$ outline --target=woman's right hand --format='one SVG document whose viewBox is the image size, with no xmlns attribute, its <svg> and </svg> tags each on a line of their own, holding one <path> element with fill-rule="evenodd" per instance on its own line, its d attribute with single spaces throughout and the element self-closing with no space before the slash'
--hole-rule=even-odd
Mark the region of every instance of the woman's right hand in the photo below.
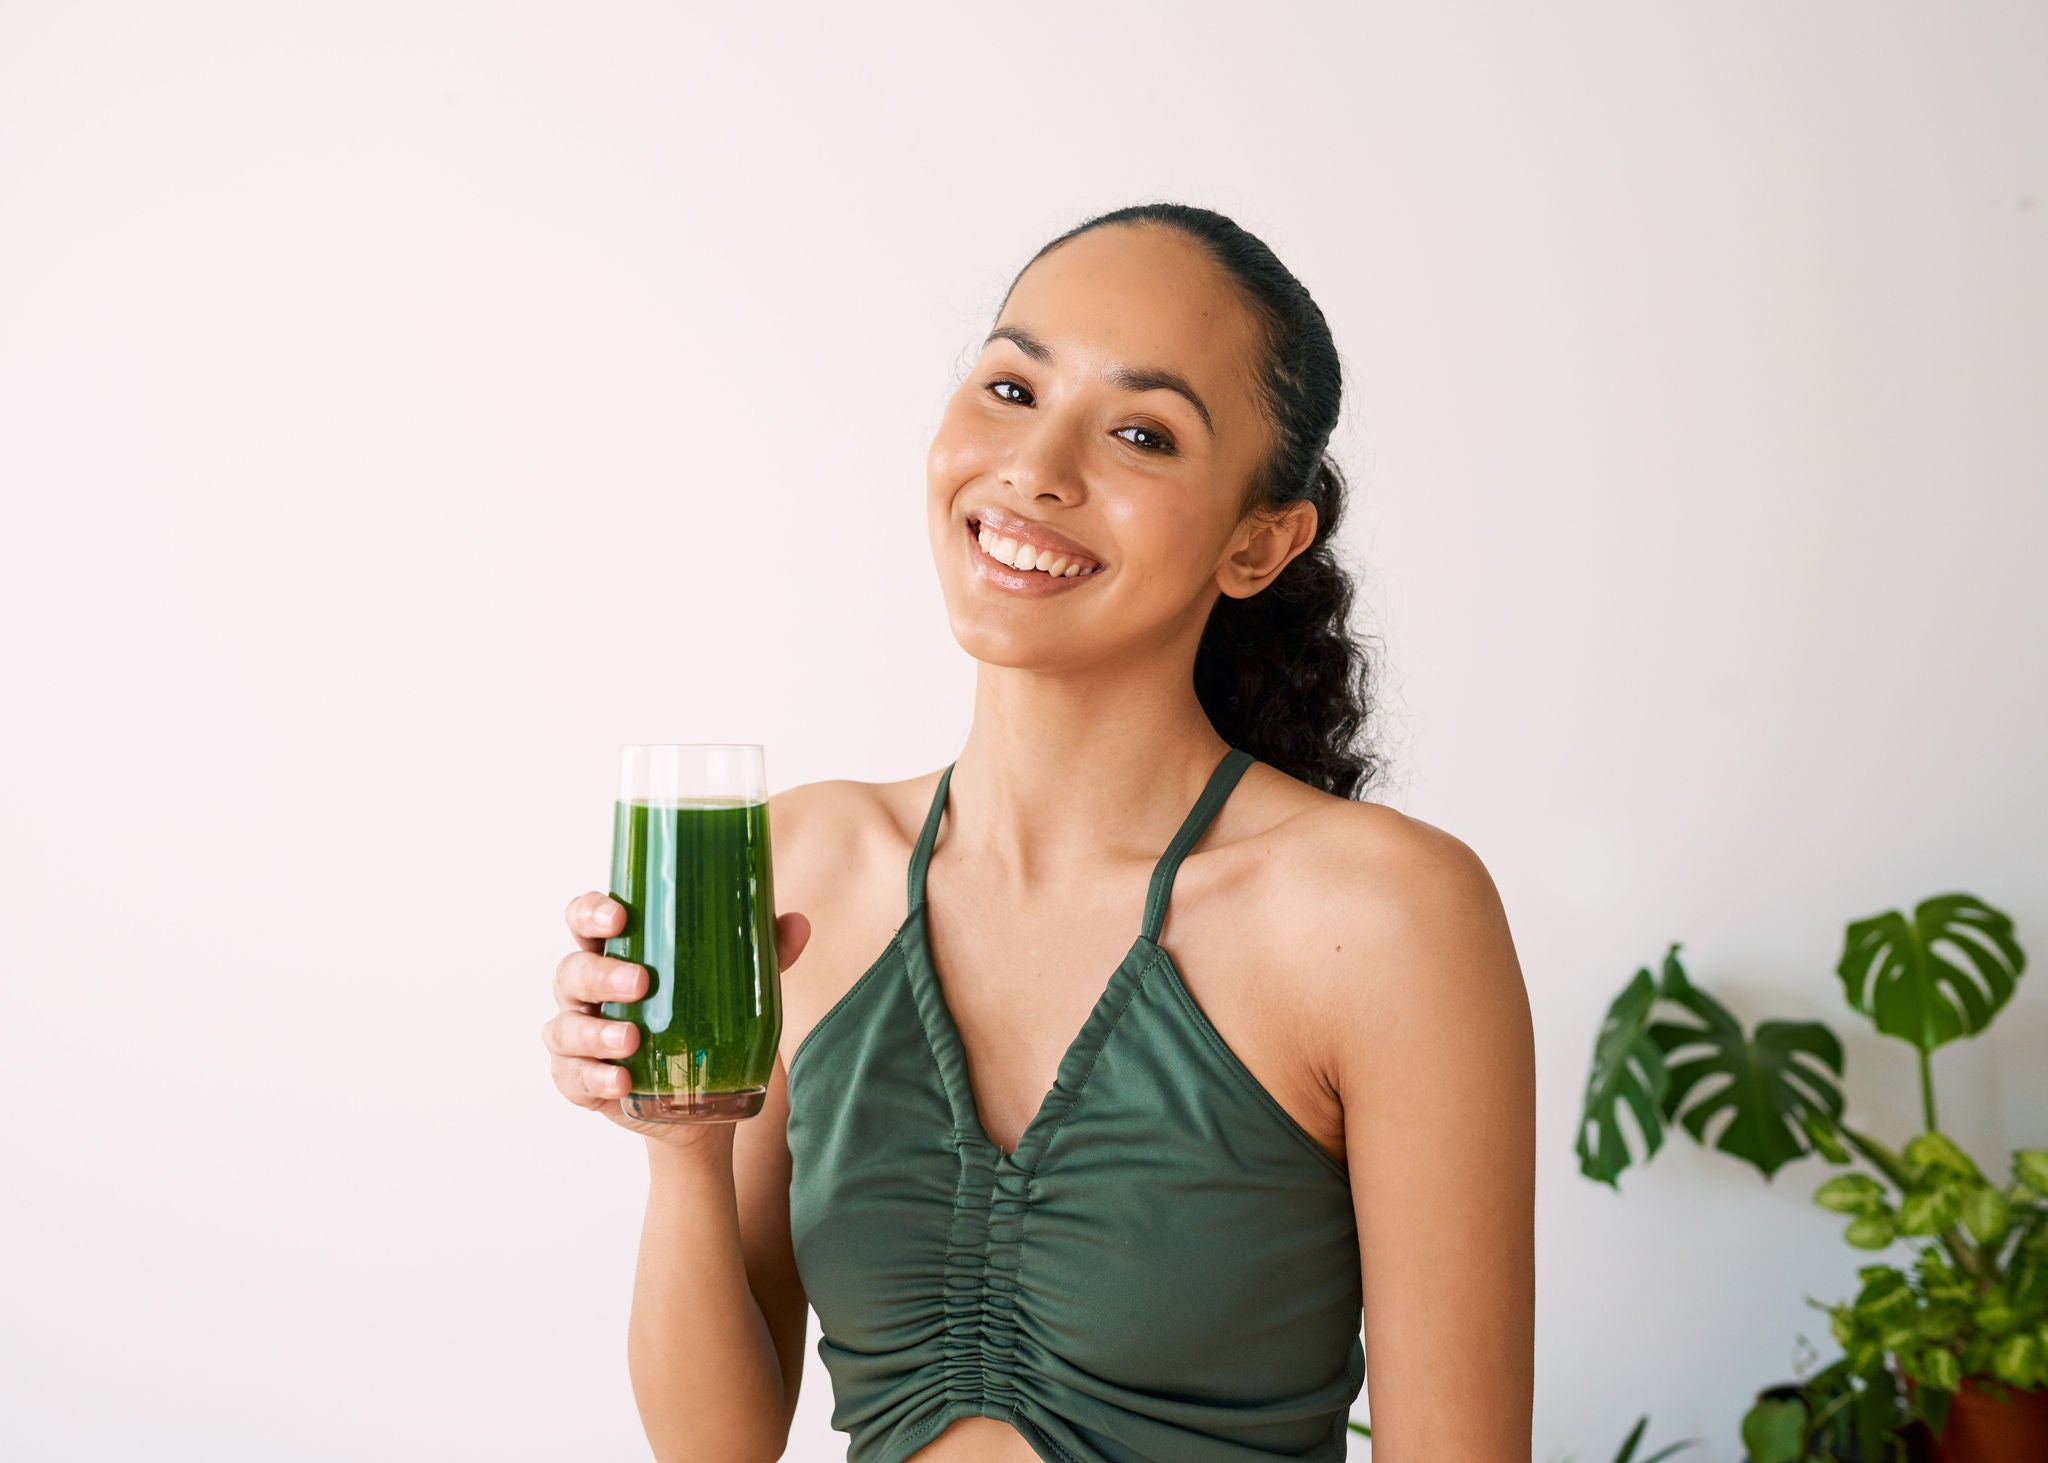
<svg viewBox="0 0 2048 1463">
<path fill-rule="evenodd" d="M 626 1116 L 620 1102 L 630 1083 L 628 1071 L 612 1063 L 629 1055 L 639 1042 L 639 1029 L 634 1022 L 607 1018 L 600 1013 L 600 1003 L 637 1001 L 647 990 L 646 967 L 603 955 L 604 942 L 623 929 L 625 908 L 604 893 L 592 891 L 571 900 L 564 915 L 577 947 L 559 962 L 553 986 L 558 1010 L 542 1027 L 543 1042 L 550 1053 L 553 1082 L 575 1105 L 604 1113 L 613 1122 L 658 1143 L 684 1149 L 730 1143 L 735 1123 L 652 1123 Z M 792 913 L 777 916 L 776 941 L 780 967 L 786 971 L 808 941 L 811 926 L 804 915 Z"/>
</svg>

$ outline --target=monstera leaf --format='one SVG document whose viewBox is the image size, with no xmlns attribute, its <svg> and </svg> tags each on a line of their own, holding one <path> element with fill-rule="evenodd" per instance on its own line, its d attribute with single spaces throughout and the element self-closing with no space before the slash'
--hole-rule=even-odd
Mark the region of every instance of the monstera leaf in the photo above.
<svg viewBox="0 0 2048 1463">
<path fill-rule="evenodd" d="M 1905 1039 L 1927 1053 L 1952 1039 L 1981 1032 L 2011 997 L 2024 966 L 2024 954 L 2012 935 L 2012 919 L 1969 894 L 1956 893 L 1929 898 L 1916 906 L 1911 920 L 1895 909 L 1854 923 L 1847 928 L 1844 952 L 1837 968 L 1849 1005 L 1871 1017 L 1879 1032 Z"/>
<path fill-rule="evenodd" d="M 1844 1106 L 1837 1084 L 1843 1061 L 1839 1040 L 1820 1022 L 1763 1021 L 1749 1039 L 1726 1008 L 1690 983 L 1678 959 L 1679 943 L 1668 948 L 1657 983 L 1641 968 L 1610 1008 L 1596 1044 L 1577 1144 L 1582 1174 L 1617 1187 L 1616 1177 L 1633 1162 L 1619 1122 L 1621 1104 L 1627 1103 L 1642 1134 L 1644 1162 L 1661 1147 L 1666 1123 L 1681 1122 L 1697 1141 L 1706 1144 L 1708 1127 L 1724 1112 L 1733 1113 L 1713 1139 L 1713 1146 L 1753 1164 L 1768 1178 L 1781 1166 L 1811 1151 L 1815 1127 L 1828 1132 Z M 1659 1001 L 1671 1004 L 1689 1020 L 1651 1021 Z M 1728 1079 L 1707 1092 L 1700 1086 L 1714 1076 Z"/>
<path fill-rule="evenodd" d="M 1836 1082 L 1843 1070 L 1842 1046 L 1830 1029 L 1820 1022 L 1763 1021 L 1749 1040 L 1726 1008 L 1689 982 L 1674 958 L 1669 958 L 1660 995 L 1693 1016 L 1693 1022 L 1653 1023 L 1648 1033 L 1664 1052 L 1670 1083 L 1664 1102 L 1666 1115 L 1681 1121 L 1695 1139 L 1705 1145 L 1707 1127 L 1723 1112 L 1733 1113 L 1714 1140 L 1714 1146 L 1757 1167 L 1768 1180 L 1779 1167 L 1804 1155 L 1811 1146 L 1809 1115 L 1823 1115 L 1830 1121 L 1839 1118 L 1844 1104 Z M 1717 1075 L 1728 1081 L 1688 1103 L 1698 1084 Z M 1704 1048 L 1702 1055 L 1674 1061 L 1674 1054 Z"/>
<path fill-rule="evenodd" d="M 1644 1162 L 1661 1146 L 1663 1134 L 1661 1105 L 1668 1083 L 1661 1050 L 1648 1036 L 1647 1023 L 1658 992 L 1648 969 L 1642 967 L 1610 1007 L 1596 1042 L 1576 1147 L 1583 1175 L 1618 1188 L 1617 1177 L 1632 1161 L 1617 1117 L 1623 1101 L 1630 1105 L 1646 1146 Z M 1676 943 L 1666 961 L 1675 959 Z"/>
</svg>

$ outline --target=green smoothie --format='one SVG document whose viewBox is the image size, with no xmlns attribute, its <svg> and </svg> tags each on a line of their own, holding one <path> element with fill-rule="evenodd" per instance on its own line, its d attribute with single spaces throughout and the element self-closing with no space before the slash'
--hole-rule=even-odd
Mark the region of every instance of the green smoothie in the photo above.
<svg viewBox="0 0 2048 1463">
<path fill-rule="evenodd" d="M 704 798 L 678 802 L 623 801 L 616 803 L 611 893 L 628 911 L 623 933 L 606 941 L 605 954 L 647 967 L 650 985 L 643 1000 L 602 1004 L 603 1016 L 633 1021 L 642 1031 L 639 1046 L 619 1064 L 632 1075 L 624 1110 L 630 1116 L 652 1119 L 744 1117 L 758 1111 L 775 1061 L 781 1026 L 767 802 Z"/>
</svg>

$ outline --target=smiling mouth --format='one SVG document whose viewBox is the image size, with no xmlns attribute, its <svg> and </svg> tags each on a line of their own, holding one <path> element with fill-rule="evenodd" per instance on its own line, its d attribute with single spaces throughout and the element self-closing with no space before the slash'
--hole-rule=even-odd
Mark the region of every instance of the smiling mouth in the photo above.
<svg viewBox="0 0 2048 1463">
<path fill-rule="evenodd" d="M 1053 578 L 1085 578 L 1101 572 L 1105 566 L 1090 557 L 1062 549 L 1042 549 L 996 530 L 984 528 L 979 517 L 971 515 L 965 520 L 966 531 L 980 553 L 997 563 L 1018 572 L 1043 574 Z"/>
</svg>

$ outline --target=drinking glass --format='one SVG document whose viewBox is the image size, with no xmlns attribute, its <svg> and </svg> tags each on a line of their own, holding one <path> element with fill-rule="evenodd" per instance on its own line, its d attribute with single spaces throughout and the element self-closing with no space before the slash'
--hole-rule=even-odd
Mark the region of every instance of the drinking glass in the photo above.
<svg viewBox="0 0 2048 1463">
<path fill-rule="evenodd" d="M 647 968 L 648 992 L 639 1001 L 603 1003 L 605 1017 L 635 1022 L 640 1042 L 630 1057 L 614 1062 L 632 1075 L 622 1106 L 626 1116 L 657 1122 L 733 1121 L 752 1116 L 761 1109 L 782 1029 L 763 748 L 756 744 L 636 744 L 623 746 L 614 833 L 610 894 L 627 909 L 624 930 L 606 942 L 605 954 Z"/>
</svg>

